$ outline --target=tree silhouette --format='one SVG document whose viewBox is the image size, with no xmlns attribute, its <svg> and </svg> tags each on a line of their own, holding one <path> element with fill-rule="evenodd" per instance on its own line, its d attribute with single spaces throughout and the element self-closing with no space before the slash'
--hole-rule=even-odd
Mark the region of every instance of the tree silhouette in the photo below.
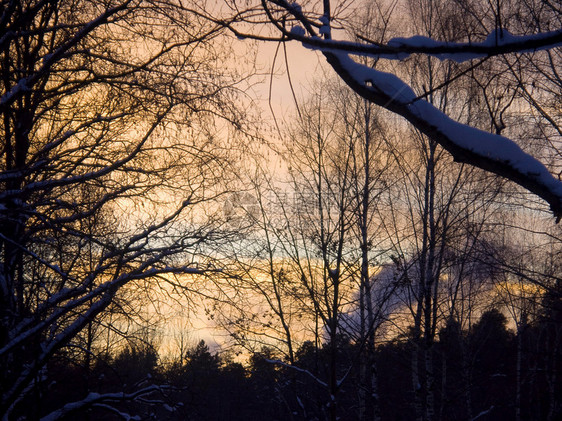
<svg viewBox="0 0 562 421">
<path fill-rule="evenodd" d="M 0 219 L 0 377 L 1 388 L 0 413 L 4 417 L 38 417 L 44 414 L 41 407 L 49 388 L 49 361 L 59 352 L 82 349 L 88 366 L 98 350 L 94 341 L 96 329 L 127 333 L 127 324 L 105 323 L 104 316 L 109 310 L 130 318 L 142 310 L 128 299 L 147 288 L 149 279 L 163 281 L 178 274 L 200 273 L 192 253 L 219 232 L 212 218 L 194 221 L 196 205 L 211 199 L 210 186 L 218 184 L 221 152 L 209 129 L 215 115 L 234 121 L 241 116 L 241 110 L 232 108 L 233 89 L 228 100 L 221 92 L 234 82 L 218 64 L 220 49 L 212 49 L 208 43 L 218 34 L 218 26 L 200 20 L 180 4 L 148 0 L 73 1 L 2 1 L 0 16 Z M 104 396 L 87 396 L 73 408 L 103 406 Z M 51 412 L 50 418 L 64 417 L 66 409 Z M 206 266 L 203 256 L 198 257 L 199 265 Z"/>
</svg>

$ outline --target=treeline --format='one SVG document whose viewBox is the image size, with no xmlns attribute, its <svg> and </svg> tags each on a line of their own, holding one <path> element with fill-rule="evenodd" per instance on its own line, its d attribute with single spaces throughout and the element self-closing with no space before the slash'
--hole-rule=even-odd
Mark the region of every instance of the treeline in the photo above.
<svg viewBox="0 0 562 421">
<path fill-rule="evenodd" d="M 360 390 L 367 387 L 362 383 L 358 356 L 362 354 L 359 345 L 341 334 L 337 344 L 338 360 L 337 375 L 339 388 L 336 396 L 329 396 L 327 385 L 330 368 L 331 344 L 316 344 L 311 341 L 304 342 L 296 352 L 293 366 L 281 361 L 272 349 L 266 347 L 251 356 L 245 365 L 211 351 L 203 340 L 178 360 L 160 361 L 157 349 L 149 344 L 124 349 L 118 355 L 102 357 L 87 370 L 85 364 L 59 357 L 48 366 L 48 375 L 53 381 L 45 387 L 43 399 L 34 396 L 33 403 L 41 405 L 40 412 L 46 413 L 63 406 L 65 402 L 79 401 L 92 390 L 98 390 L 100 395 L 109 394 L 133 393 L 154 384 L 161 385 L 143 401 L 115 403 L 113 416 L 106 406 L 88 405 L 80 409 L 82 419 L 121 419 L 124 413 L 144 419 L 171 420 L 321 420 L 327 418 L 331 402 L 337 400 L 339 420 L 358 420 L 362 411 L 370 410 L 374 417 L 383 420 L 415 420 L 411 361 L 413 342 L 406 337 L 400 337 L 388 342 L 380 341 L 374 352 L 374 366 L 378 385 L 373 408 L 366 408 Z M 433 391 L 423 391 L 435 399 L 433 419 L 442 420 L 549 420 L 560 419 L 562 388 L 562 301 L 558 293 L 545 294 L 541 311 L 530 320 L 523 320 L 514 328 L 499 309 L 493 308 L 483 313 L 469 330 L 463 330 L 457 321 L 451 320 L 440 330 L 432 351 L 434 372 Z M 74 419 L 77 413 L 69 411 L 66 419 Z M 419 387 L 424 388 L 428 383 L 422 377 Z"/>
</svg>

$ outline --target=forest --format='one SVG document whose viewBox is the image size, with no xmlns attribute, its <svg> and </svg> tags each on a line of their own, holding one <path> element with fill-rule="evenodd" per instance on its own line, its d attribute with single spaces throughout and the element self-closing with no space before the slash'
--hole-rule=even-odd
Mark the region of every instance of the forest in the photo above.
<svg viewBox="0 0 562 421">
<path fill-rule="evenodd" d="M 336 421 L 559 420 L 562 416 L 562 6 L 551 0 L 107 0 L 0 0 L 0 414 L 3 420 L 277 420 Z"/>
<path fill-rule="evenodd" d="M 82 366 L 70 366 L 64 361 L 53 361 L 51 369 L 56 386 L 51 389 L 51 398 L 43 410 L 60 407 L 70 398 L 77 400 L 94 388 L 114 397 L 109 400 L 122 412 L 142 414 L 141 419 L 175 420 L 253 420 L 326 419 L 327 385 L 321 380 L 329 376 L 331 343 L 319 345 L 307 340 L 296 351 L 292 367 L 277 359 L 274 349 L 266 347 L 252 354 L 248 362 L 243 364 L 210 351 L 206 343 L 202 341 L 186 350 L 183 360 L 159 361 L 157 350 L 148 344 L 127 348 L 113 357 L 105 356 L 88 371 Z M 527 419 L 555 419 L 559 402 L 557 395 L 561 382 L 554 375 L 552 366 L 560 362 L 560 352 L 554 345 L 562 308 L 559 302 L 544 304 L 549 309 L 517 335 L 506 326 L 507 319 L 499 310 L 491 309 L 482 314 L 467 333 L 457 323 L 451 322 L 440 330 L 433 344 L 433 363 L 435 367 L 435 419 L 489 419 L 500 420 Z M 364 385 L 358 359 L 362 353 L 357 343 L 342 335 L 337 338 L 338 376 L 343 379 L 338 390 L 339 420 L 359 420 L 363 410 L 368 412 L 367 419 L 393 420 L 411 420 L 416 418 L 410 394 L 403 391 L 411 389 L 410 357 L 413 350 L 405 337 L 379 344 L 373 354 L 372 364 L 377 367 L 377 402 L 367 406 L 361 399 Z M 134 393 L 147 387 L 151 381 L 168 386 L 151 401 L 132 402 Z M 89 415 L 92 419 L 106 419 L 106 408 L 96 409 L 92 399 Z M 129 394 L 129 399 L 116 394 Z"/>
</svg>

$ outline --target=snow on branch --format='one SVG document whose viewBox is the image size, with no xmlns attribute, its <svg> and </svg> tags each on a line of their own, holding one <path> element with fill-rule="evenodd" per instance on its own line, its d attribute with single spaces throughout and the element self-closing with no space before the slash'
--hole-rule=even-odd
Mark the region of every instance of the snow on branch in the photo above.
<svg viewBox="0 0 562 421">
<path fill-rule="evenodd" d="M 552 49 L 562 46 L 562 29 L 533 34 L 519 35 L 512 34 L 504 27 L 494 28 L 482 42 L 460 42 L 438 41 L 429 37 L 418 35 L 410 37 L 397 37 L 390 39 L 387 43 L 371 42 L 363 38 L 363 42 L 354 42 L 331 39 L 330 16 L 330 1 L 324 1 L 324 13 L 320 18 L 318 23 L 304 13 L 301 6 L 297 3 L 286 0 L 272 0 L 268 2 L 262 0 L 262 5 L 270 21 L 282 32 L 284 39 L 290 39 L 299 41 L 306 47 L 332 53 L 343 52 L 355 55 L 360 55 L 393 60 L 403 60 L 414 54 L 422 54 L 444 60 L 453 60 L 457 62 L 463 62 L 475 59 L 513 53 L 525 53 Z M 269 3 L 283 9 L 292 16 L 296 24 L 287 29 L 283 23 L 275 19 L 267 3 Z M 231 29 L 231 25 L 225 25 Z"/>
<path fill-rule="evenodd" d="M 558 222 L 562 216 L 562 182 L 554 177 L 542 163 L 532 156 L 526 153 L 513 141 L 503 136 L 489 133 L 455 121 L 425 100 L 417 97 L 410 87 L 395 75 L 383 72 L 360 64 L 351 59 L 347 54 L 324 52 L 329 62 L 342 79 L 357 93 L 366 99 L 404 117 L 419 130 L 436 141 L 453 156 L 456 161 L 464 162 L 496 174 L 515 182 L 543 199 L 548 203 Z"/>
<path fill-rule="evenodd" d="M 511 53 L 526 53 L 550 49 L 562 46 L 562 30 L 548 32 L 529 35 L 514 35 L 505 29 L 494 30 L 481 42 L 457 43 L 453 42 L 437 41 L 428 37 L 417 35 L 409 38 L 397 37 L 390 40 L 385 44 L 377 44 L 353 42 L 320 38 L 316 36 L 306 36 L 303 28 L 296 26 L 289 31 L 290 38 L 300 41 L 305 47 L 334 53 L 339 52 L 345 52 L 351 54 L 393 60 L 403 60 L 414 54 L 422 54 L 444 60 L 451 60 L 459 62 Z"/>
<path fill-rule="evenodd" d="M 94 406 L 100 407 L 104 407 L 107 409 L 115 410 L 115 408 L 103 405 L 109 403 L 115 403 L 127 401 L 134 401 L 155 392 L 162 392 L 172 387 L 164 386 L 152 385 L 130 393 L 119 392 L 115 393 L 106 393 L 102 394 L 96 393 L 90 393 L 82 400 L 69 403 L 45 416 L 41 418 L 41 421 L 53 421 L 64 418 L 73 412 Z M 140 418 L 131 416 L 120 411 L 119 414 L 122 418 L 131 420 Z"/>
<path fill-rule="evenodd" d="M 288 364 L 280 360 L 274 360 L 266 359 L 265 361 L 271 364 L 274 364 L 282 366 L 296 371 L 307 375 L 308 376 L 320 385 L 324 387 L 328 388 L 328 384 L 317 377 L 312 373 L 309 370 L 303 369 L 294 365 Z"/>
<path fill-rule="evenodd" d="M 112 291 L 133 280 L 150 278 L 163 274 L 200 274 L 205 272 L 199 268 L 186 266 L 182 267 L 150 267 L 155 261 L 150 261 L 139 266 L 135 271 L 123 274 L 115 279 L 105 282 L 84 294 L 91 283 L 85 283 L 78 288 L 64 290 L 44 302 L 36 313 L 40 314 L 49 309 L 55 309 L 49 315 L 38 322 L 31 318 L 26 318 L 10 332 L 11 339 L 4 347 L 0 348 L 0 357 L 37 333 L 56 323 L 65 316 L 86 303 L 99 297 L 105 297 L 93 305 L 62 332 L 58 335 L 51 339 L 49 343 L 45 343 L 44 348 L 50 352 L 66 343 L 73 333 L 78 331 L 90 320 L 108 305 L 112 297 Z M 77 298 L 71 301 L 64 301 L 75 297 Z"/>
<path fill-rule="evenodd" d="M 494 405 L 491 406 L 491 407 L 486 410 L 481 411 L 480 413 L 475 416 L 476 417 L 471 418 L 471 421 L 475 421 L 480 418 L 488 414 L 494 409 Z"/>
</svg>

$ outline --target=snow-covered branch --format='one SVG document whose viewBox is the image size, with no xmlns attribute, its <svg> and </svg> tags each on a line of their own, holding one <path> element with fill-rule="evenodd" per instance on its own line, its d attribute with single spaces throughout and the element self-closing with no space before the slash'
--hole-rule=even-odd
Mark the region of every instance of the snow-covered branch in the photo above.
<svg viewBox="0 0 562 421">
<path fill-rule="evenodd" d="M 312 379 L 317 383 L 322 386 L 326 388 L 328 388 L 328 384 L 320 379 L 308 370 L 300 368 L 300 367 L 294 365 L 288 364 L 280 360 L 266 360 L 267 362 L 272 364 L 279 365 L 306 375 Z"/>
<path fill-rule="evenodd" d="M 346 54 L 325 53 L 328 61 L 343 80 L 356 92 L 366 99 L 401 115 L 422 132 L 438 142 L 441 146 L 452 154 L 456 161 L 467 163 L 499 175 L 517 183 L 545 200 L 558 221 L 562 216 L 562 182 L 553 176 L 542 163 L 532 156 L 526 153 L 513 141 L 505 137 L 474 128 L 455 121 L 427 101 L 418 98 L 410 87 L 395 75 L 383 72 L 355 62 Z"/>
<path fill-rule="evenodd" d="M 322 52 L 336 73 L 360 96 L 405 118 L 416 128 L 437 142 L 452 155 L 456 161 L 466 163 L 509 179 L 545 200 L 558 221 L 562 216 L 562 183 L 552 175 L 543 163 L 524 151 L 511 139 L 484 131 L 458 122 L 423 98 L 415 94 L 412 88 L 395 74 L 387 73 L 359 63 L 351 56 L 366 56 L 374 59 L 403 60 L 415 54 L 458 62 L 463 62 L 475 59 L 556 49 L 562 45 L 562 29 L 515 36 L 502 26 L 496 26 L 483 40 L 466 42 L 440 41 L 420 34 L 412 37 L 395 37 L 385 42 L 370 42 L 363 36 L 356 42 L 334 39 L 330 26 L 332 19 L 325 14 L 330 11 L 330 2 L 325 2 L 322 15 L 319 19 L 317 10 L 306 11 L 295 3 L 284 0 L 274 0 L 267 2 L 262 2 L 266 15 L 285 40 L 297 40 L 306 47 Z"/>
<path fill-rule="evenodd" d="M 84 399 L 69 403 L 45 416 L 41 418 L 41 421 L 54 421 L 65 417 L 74 412 L 95 406 L 99 406 L 102 404 L 116 403 L 130 401 L 135 401 L 156 392 L 161 393 L 171 390 L 172 388 L 168 386 L 151 385 L 131 393 L 120 392 L 116 393 L 89 393 Z M 141 418 L 129 415 L 129 419 L 133 420 Z M 122 418 L 127 418 L 127 414 L 120 412 Z"/>
<path fill-rule="evenodd" d="M 421 54 L 437 58 L 441 60 L 452 60 L 459 63 L 476 59 L 513 53 L 526 53 L 553 49 L 562 46 L 562 30 L 548 32 L 529 35 L 513 35 L 506 29 L 493 30 L 482 42 L 472 42 L 462 43 L 438 41 L 428 37 L 419 35 L 406 38 L 402 37 L 391 38 L 386 44 L 376 44 L 324 39 L 317 36 L 306 36 L 304 30 L 293 29 L 287 32 L 288 37 L 299 41 L 306 47 L 334 53 L 343 52 L 350 54 L 392 60 L 403 60 L 414 54 Z"/>
</svg>

